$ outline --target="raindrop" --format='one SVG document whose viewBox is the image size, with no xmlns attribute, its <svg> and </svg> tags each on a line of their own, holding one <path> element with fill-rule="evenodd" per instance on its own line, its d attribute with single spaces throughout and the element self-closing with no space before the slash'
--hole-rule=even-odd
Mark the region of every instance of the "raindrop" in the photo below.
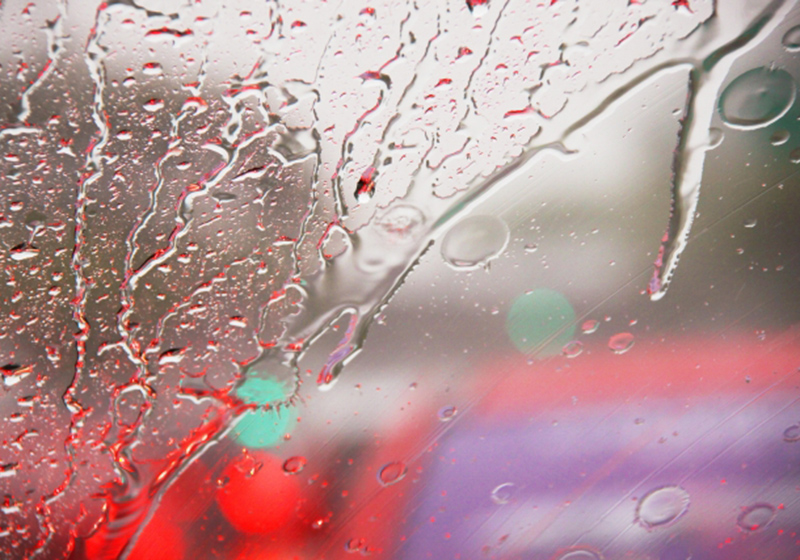
<svg viewBox="0 0 800 560">
<path fill-rule="evenodd" d="M 727 86 L 720 97 L 719 110 L 723 119 L 730 127 L 745 130 L 761 128 L 777 120 L 787 112 L 795 100 L 796 90 L 792 76 L 784 70 L 762 67 L 745 72 Z"/>
<path fill-rule="evenodd" d="M 599 321 L 595 320 L 587 320 L 582 324 L 581 329 L 584 334 L 591 334 L 597 331 L 599 327 Z"/>
<path fill-rule="evenodd" d="M 365 538 L 351 538 L 345 545 L 345 551 L 349 553 L 354 553 L 358 552 L 364 548 L 366 543 Z"/>
<path fill-rule="evenodd" d="M 791 163 L 797 164 L 800 163 L 800 148 L 795 148 L 789 155 Z"/>
<path fill-rule="evenodd" d="M 790 138 L 790 133 L 786 130 L 781 129 L 776 131 L 771 135 L 770 139 L 770 143 L 774 146 L 779 146 L 785 144 Z"/>
<path fill-rule="evenodd" d="M 557 560 L 602 560 L 602 555 L 595 551 L 588 549 L 582 548 L 580 549 L 571 549 L 564 552 L 557 557 Z"/>
<path fill-rule="evenodd" d="M 418 237 L 425 222 L 425 218 L 423 214 L 420 210 L 413 206 L 405 204 L 392 205 L 375 223 L 379 233 L 385 237 L 395 242 L 407 242 L 413 240 Z"/>
<path fill-rule="evenodd" d="M 771 523 L 776 518 L 776 510 L 774 506 L 764 503 L 759 503 L 748 507 L 740 514 L 737 520 L 738 526 L 742 529 L 751 532 L 756 531 L 765 527 Z"/>
<path fill-rule="evenodd" d="M 145 103 L 143 107 L 145 111 L 151 112 L 155 112 L 163 108 L 164 104 L 163 100 L 154 98 L 149 100 Z"/>
<path fill-rule="evenodd" d="M 687 512 L 690 502 L 689 494 L 683 489 L 677 486 L 666 486 L 651 491 L 640 500 L 636 513 L 636 518 L 639 524 L 648 529 L 668 526 L 674 523 Z"/>
<path fill-rule="evenodd" d="M 491 494 L 491 498 L 494 503 L 498 505 L 503 505 L 508 503 L 513 497 L 517 487 L 512 483 L 503 483 L 494 488 Z"/>
<path fill-rule="evenodd" d="M 509 228 L 500 218 L 486 215 L 469 217 L 461 221 L 451 228 L 445 236 L 442 244 L 441 253 L 446 262 L 456 268 L 470 268 L 479 266 L 498 256 L 504 250 L 509 239 Z"/>
<path fill-rule="evenodd" d="M 534 253 L 537 251 L 538 247 L 536 244 L 526 244 L 523 250 L 527 253 Z"/>
<path fill-rule="evenodd" d="M 713 149 L 719 146 L 723 142 L 724 138 L 724 132 L 720 129 L 715 127 L 708 130 L 709 131 L 708 149 Z"/>
<path fill-rule="evenodd" d="M 37 231 L 45 227 L 47 218 L 43 213 L 33 210 L 26 215 L 25 220 L 25 225 L 28 230 L 33 231 Z"/>
<path fill-rule="evenodd" d="M 796 52 L 800 51 L 800 24 L 788 30 L 783 37 L 782 42 L 785 49 L 790 52 Z"/>
<path fill-rule="evenodd" d="M 23 367 L 16 364 L 8 364 L 0 368 L 0 374 L 2 374 L 3 387 L 7 388 L 15 385 L 25 378 L 29 376 L 32 371 L 31 365 Z"/>
<path fill-rule="evenodd" d="M 403 479 L 407 473 L 407 468 L 404 462 L 391 462 L 382 467 L 378 474 L 378 481 L 384 486 L 388 486 L 396 483 Z"/>
<path fill-rule="evenodd" d="M 622 354 L 631 349 L 634 344 L 634 335 L 627 332 L 623 332 L 615 335 L 610 338 L 608 344 L 609 348 L 616 354 Z"/>
<path fill-rule="evenodd" d="M 283 470 L 288 474 L 297 474 L 301 472 L 305 467 L 307 462 L 306 458 L 302 456 L 294 456 L 289 458 L 284 462 L 283 466 Z"/>
<path fill-rule="evenodd" d="M 750 229 L 755 228 L 757 224 L 757 219 L 755 218 L 750 218 L 746 220 L 745 219 L 744 226 L 745 228 Z"/>
<path fill-rule="evenodd" d="M 783 435 L 783 439 L 785 442 L 792 443 L 800 441 L 800 423 L 788 427 L 784 430 Z"/>
<path fill-rule="evenodd" d="M 445 406 L 438 411 L 438 417 L 440 421 L 444 422 L 448 422 L 452 420 L 456 416 L 457 412 L 457 408 L 454 406 Z"/>
<path fill-rule="evenodd" d="M 10 250 L 10 256 L 12 260 L 19 261 L 30 259 L 37 256 L 39 253 L 39 249 L 30 245 L 26 244 L 21 244 L 16 246 Z"/>
<path fill-rule="evenodd" d="M 150 62 L 143 65 L 143 73 L 147 75 L 153 75 L 153 76 L 162 74 L 162 67 L 160 63 L 154 62 Z"/>
<path fill-rule="evenodd" d="M 235 194 L 227 192 L 222 192 L 218 191 L 210 194 L 216 200 L 220 202 L 228 202 L 236 200 L 237 196 Z"/>
<path fill-rule="evenodd" d="M 371 199 L 375 192 L 375 182 L 376 170 L 372 167 L 370 167 L 366 170 L 365 170 L 359 179 L 357 185 L 354 195 L 358 203 L 366 203 Z"/>
<path fill-rule="evenodd" d="M 583 344 L 579 341 L 571 341 L 565 345 L 562 349 L 562 354 L 568 358 L 572 358 L 576 357 L 582 353 L 583 349 Z"/>
</svg>

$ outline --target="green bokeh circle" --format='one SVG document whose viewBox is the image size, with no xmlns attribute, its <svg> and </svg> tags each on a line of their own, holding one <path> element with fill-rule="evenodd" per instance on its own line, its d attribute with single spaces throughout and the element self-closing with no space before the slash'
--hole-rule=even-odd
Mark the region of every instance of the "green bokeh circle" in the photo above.
<svg viewBox="0 0 800 560">
<path fill-rule="evenodd" d="M 289 428 L 290 416 L 289 412 L 282 406 L 280 410 L 273 406 L 267 410 L 259 409 L 246 412 L 240 419 L 231 433 L 236 441 L 249 448 L 263 448 L 278 445 Z M 273 404 L 283 401 L 287 396 L 286 388 L 276 380 L 250 377 L 236 391 L 237 396 L 247 403 L 260 405 Z"/>
<path fill-rule="evenodd" d="M 539 356 L 548 356 L 560 353 L 564 345 L 572 340 L 575 330 L 575 312 L 566 297 L 556 291 L 545 289 L 537 289 L 519 296 L 513 303 L 506 317 L 506 331 L 511 341 L 518 350 L 526 354 L 535 353 Z"/>
</svg>

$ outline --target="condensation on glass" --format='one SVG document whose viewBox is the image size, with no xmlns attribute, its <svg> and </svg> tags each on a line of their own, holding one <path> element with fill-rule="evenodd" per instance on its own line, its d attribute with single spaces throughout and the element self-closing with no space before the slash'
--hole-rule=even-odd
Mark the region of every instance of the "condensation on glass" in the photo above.
<svg viewBox="0 0 800 560">
<path fill-rule="evenodd" d="M 0 233 L 1 238 L 0 548 L 3 558 L 152 559 L 482 558 L 583 560 L 794 559 L 800 555 L 800 285 L 800 108 L 800 8 L 796 0 L 507 0 L 287 2 L 199 0 L 1 1 L 0 6 Z"/>
</svg>

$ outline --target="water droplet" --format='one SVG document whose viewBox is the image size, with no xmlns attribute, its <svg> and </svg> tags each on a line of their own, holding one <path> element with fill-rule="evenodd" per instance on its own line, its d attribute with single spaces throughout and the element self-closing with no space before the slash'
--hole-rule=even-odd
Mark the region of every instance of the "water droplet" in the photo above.
<svg viewBox="0 0 800 560">
<path fill-rule="evenodd" d="M 622 332 L 611 337 L 608 344 L 609 348 L 616 354 L 622 354 L 630 350 L 634 343 L 634 335 L 627 332 Z"/>
<path fill-rule="evenodd" d="M 562 349 L 562 354 L 568 358 L 572 358 L 576 357 L 582 353 L 583 349 L 583 344 L 579 341 L 571 341 L 565 345 Z"/>
<path fill-rule="evenodd" d="M 25 226 L 28 230 L 32 231 L 36 231 L 40 230 L 45 227 L 47 218 L 43 213 L 33 210 L 28 212 L 25 218 Z"/>
<path fill-rule="evenodd" d="M 595 320 L 587 320 L 582 324 L 581 329 L 584 334 L 591 334 L 597 331 L 600 325 L 599 321 Z"/>
<path fill-rule="evenodd" d="M 800 148 L 795 148 L 795 149 L 791 151 L 789 155 L 791 163 L 797 164 L 800 163 Z"/>
<path fill-rule="evenodd" d="M 345 551 L 349 553 L 354 553 L 358 552 L 364 548 L 366 543 L 365 538 L 353 538 L 345 543 Z"/>
<path fill-rule="evenodd" d="M 500 218 L 493 216 L 473 216 L 465 219 L 453 226 L 444 237 L 441 250 L 442 255 L 446 262 L 456 268 L 471 268 L 479 266 L 498 256 L 505 248 L 510 236 L 508 226 Z"/>
<path fill-rule="evenodd" d="M 163 71 L 160 63 L 156 62 L 150 62 L 143 65 L 143 73 L 147 75 L 151 75 L 155 76 L 157 75 L 161 75 Z"/>
<path fill-rule="evenodd" d="M 800 441 L 800 423 L 788 427 L 784 430 L 783 435 L 783 440 L 786 442 L 792 443 Z"/>
<path fill-rule="evenodd" d="M 479 17 L 483 16 L 488 10 L 488 0 L 466 0 L 467 6 L 474 16 Z"/>
<path fill-rule="evenodd" d="M 143 106 L 144 110 L 150 112 L 156 112 L 164 107 L 164 101 L 156 98 L 152 98 L 146 102 Z"/>
<path fill-rule="evenodd" d="M 10 256 L 12 260 L 19 261 L 30 259 L 37 256 L 39 253 L 39 249 L 31 245 L 25 244 L 21 244 L 16 246 L 10 250 Z"/>
<path fill-rule="evenodd" d="M 504 483 L 499 485 L 492 490 L 491 497 L 492 501 L 496 504 L 501 505 L 507 504 L 513 497 L 516 491 L 516 486 L 512 483 Z"/>
<path fill-rule="evenodd" d="M 773 133 L 770 138 L 770 143 L 774 146 L 779 146 L 785 144 L 790 138 L 790 134 L 787 130 L 778 130 Z"/>
<path fill-rule="evenodd" d="M 603 558 L 600 553 L 589 549 L 581 548 L 579 549 L 570 549 L 560 554 L 557 558 L 557 560 L 602 560 Z"/>
<path fill-rule="evenodd" d="M 748 229 L 751 229 L 756 227 L 757 223 L 757 219 L 755 218 L 748 218 L 744 223 L 744 227 Z"/>
<path fill-rule="evenodd" d="M 212 198 L 220 202 L 230 202 L 236 200 L 237 196 L 233 193 L 221 191 L 217 191 L 212 193 L 211 194 Z"/>
<path fill-rule="evenodd" d="M 666 486 L 651 491 L 640 500 L 636 513 L 636 517 L 639 524 L 648 529 L 668 526 L 674 523 L 687 512 L 690 502 L 689 494 L 684 489 L 677 486 Z"/>
<path fill-rule="evenodd" d="M 384 486 L 388 486 L 396 483 L 403 479 L 407 473 L 407 468 L 404 462 L 391 462 L 382 467 L 378 474 L 378 481 Z"/>
<path fill-rule="evenodd" d="M 714 127 L 709 129 L 709 133 L 708 148 L 713 149 L 719 146 L 723 142 L 724 138 L 724 132 L 718 128 Z"/>
<path fill-rule="evenodd" d="M 283 466 L 283 470 L 288 474 L 297 474 L 301 472 L 305 467 L 307 462 L 306 458 L 302 456 L 294 456 L 289 458 L 284 462 Z"/>
<path fill-rule="evenodd" d="M 800 51 L 800 24 L 788 30 L 783 36 L 782 43 L 785 49 L 790 52 L 796 52 Z"/>
<path fill-rule="evenodd" d="M 375 179 L 377 174 L 375 168 L 370 167 L 365 170 L 359 179 L 357 185 L 354 195 L 359 204 L 366 203 L 371 199 L 375 192 Z"/>
<path fill-rule="evenodd" d="M 454 406 L 447 406 L 442 408 L 438 412 L 438 417 L 440 421 L 444 422 L 448 422 L 452 420 L 456 416 L 457 412 L 457 408 Z"/>
<path fill-rule="evenodd" d="M 538 246 L 535 244 L 526 244 L 524 247 L 524 251 L 529 254 L 534 253 L 538 250 Z"/>
<path fill-rule="evenodd" d="M 738 526 L 744 530 L 751 532 L 756 531 L 765 527 L 771 523 L 776 518 L 776 510 L 774 506 L 766 503 L 759 503 L 747 507 L 739 516 L 737 520 Z"/>
<path fill-rule="evenodd" d="M 411 241 L 417 238 L 422 231 L 422 227 L 425 222 L 425 218 L 422 212 L 417 208 L 413 206 L 405 204 L 398 204 L 389 208 L 375 223 L 379 233 L 392 241 L 400 243 Z"/>
<path fill-rule="evenodd" d="M 796 88 L 792 76 L 784 70 L 763 67 L 748 71 L 738 77 L 726 87 L 720 98 L 719 111 L 725 123 L 734 129 L 751 130 L 763 127 L 777 120 L 787 112 L 795 100 Z"/>
</svg>

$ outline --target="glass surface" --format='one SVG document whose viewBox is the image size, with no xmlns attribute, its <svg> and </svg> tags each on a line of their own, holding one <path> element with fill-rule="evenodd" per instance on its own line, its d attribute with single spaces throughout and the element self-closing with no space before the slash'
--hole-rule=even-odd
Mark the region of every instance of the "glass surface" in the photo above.
<svg viewBox="0 0 800 560">
<path fill-rule="evenodd" d="M 800 113 L 800 7 L 796 0 L 503 0 L 290 2 L 201 0 L 1 1 L 0 10 L 0 180 L 2 416 L 0 549 L 2 558 L 271 560 L 335 558 L 559 560 L 791 560 L 800 556 Z"/>
</svg>

